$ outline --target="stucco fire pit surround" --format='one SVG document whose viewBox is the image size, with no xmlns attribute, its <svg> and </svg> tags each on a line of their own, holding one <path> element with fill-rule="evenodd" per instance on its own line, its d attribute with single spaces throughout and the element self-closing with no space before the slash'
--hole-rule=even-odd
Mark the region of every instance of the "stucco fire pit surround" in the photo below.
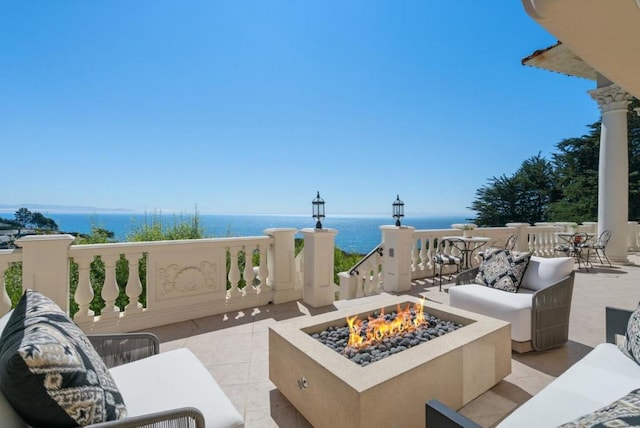
<svg viewBox="0 0 640 428">
<path fill-rule="evenodd" d="M 279 322 L 269 329 L 269 378 L 281 392 L 314 427 L 425 427 L 425 402 L 435 397 L 452 408 L 458 409 L 492 387 L 511 372 L 511 350 L 510 325 L 506 322 L 433 302 L 424 301 L 424 311 L 439 318 L 463 324 L 461 328 L 365 366 L 356 364 L 310 336 L 332 326 L 344 326 L 346 317 L 355 315 L 364 318 L 377 311 L 393 312 L 397 307 L 423 301 L 413 296 L 392 296 L 377 301 L 309 317 L 301 317 Z"/>
</svg>

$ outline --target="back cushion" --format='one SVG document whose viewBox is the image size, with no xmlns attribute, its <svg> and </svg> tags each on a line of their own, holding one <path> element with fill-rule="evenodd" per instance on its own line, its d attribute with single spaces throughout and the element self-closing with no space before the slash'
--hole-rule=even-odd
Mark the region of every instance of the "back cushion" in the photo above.
<svg viewBox="0 0 640 428">
<path fill-rule="evenodd" d="M 517 292 L 531 256 L 531 253 L 524 253 L 512 251 L 506 249 L 490 248 L 486 252 L 480 265 L 475 279 L 475 283 L 509 292 Z"/>
<path fill-rule="evenodd" d="M 566 277 L 574 270 L 574 259 L 570 257 L 542 258 L 543 257 L 532 256 L 521 283 L 521 287 L 537 291 L 554 284 Z"/>
<path fill-rule="evenodd" d="M 26 422 L 34 427 L 74 427 L 126 417 L 126 410 L 120 393 L 106 367 L 84 333 L 77 326 L 54 302 L 38 292 L 27 290 L 11 315 L 0 337 L 0 388 L 13 408 Z"/>
</svg>

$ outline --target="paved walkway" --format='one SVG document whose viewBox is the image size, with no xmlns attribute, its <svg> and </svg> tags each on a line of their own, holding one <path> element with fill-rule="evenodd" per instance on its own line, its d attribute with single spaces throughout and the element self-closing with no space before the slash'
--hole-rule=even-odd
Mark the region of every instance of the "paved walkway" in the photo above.
<svg viewBox="0 0 640 428">
<path fill-rule="evenodd" d="M 259 307 L 240 312 L 208 317 L 154 329 L 161 342 L 161 351 L 187 346 L 201 359 L 244 417 L 246 428 L 278 427 L 294 428 L 311 426 L 268 379 L 268 327 L 281 320 L 324 312 L 354 304 L 354 301 L 338 301 L 334 307 L 313 309 L 297 302 Z M 604 342 L 605 333 L 604 322 L 605 306 L 613 306 L 634 309 L 640 300 L 640 257 L 635 255 L 630 257 L 634 265 L 609 267 L 596 265 L 587 272 L 584 268 L 576 271 L 570 323 L 570 341 L 563 347 L 541 353 L 513 354 L 511 374 L 493 388 L 465 406 L 461 412 L 484 427 L 491 427 L 532 396 L 598 344 Z M 442 293 L 430 280 L 416 281 L 410 294 L 423 296 L 442 303 L 448 303 L 447 283 Z"/>
</svg>

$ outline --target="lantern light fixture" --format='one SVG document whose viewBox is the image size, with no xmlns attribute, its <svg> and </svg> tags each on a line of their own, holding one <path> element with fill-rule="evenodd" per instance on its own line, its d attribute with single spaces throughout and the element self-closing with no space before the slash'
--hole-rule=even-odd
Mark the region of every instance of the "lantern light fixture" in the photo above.
<svg viewBox="0 0 640 428">
<path fill-rule="evenodd" d="M 325 201 L 320 197 L 319 190 L 316 197 L 312 202 L 312 216 L 316 221 L 316 229 L 322 229 L 321 221 L 325 218 Z"/>
<path fill-rule="evenodd" d="M 399 199 L 399 195 L 398 194 L 396 200 L 392 203 L 393 209 L 393 216 L 396 220 L 395 226 L 396 226 L 400 227 L 401 225 L 400 219 L 405 216 L 404 215 L 404 202 Z"/>
</svg>

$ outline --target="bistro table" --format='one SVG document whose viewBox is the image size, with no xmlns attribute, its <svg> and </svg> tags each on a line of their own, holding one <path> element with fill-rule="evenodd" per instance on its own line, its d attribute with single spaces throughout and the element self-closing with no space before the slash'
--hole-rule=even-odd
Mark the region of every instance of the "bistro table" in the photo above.
<svg viewBox="0 0 640 428">
<path fill-rule="evenodd" d="M 578 264 L 579 270 L 582 262 L 587 270 L 587 272 L 590 262 L 586 257 L 583 257 L 583 249 L 589 245 L 589 241 L 593 238 L 593 235 L 585 232 L 556 232 L 554 236 L 558 237 L 560 242 L 554 247 L 554 253 L 557 251 L 566 253 L 569 256 L 573 256 Z M 580 239 L 579 240 L 575 239 L 577 235 Z"/>
<path fill-rule="evenodd" d="M 443 241 L 447 241 L 456 240 L 460 241 L 465 245 L 461 248 L 455 246 L 462 252 L 463 260 L 462 266 L 466 269 L 470 269 L 472 266 L 471 261 L 473 253 L 480 248 L 486 244 L 491 239 L 487 237 L 471 236 L 445 236 L 441 238 Z"/>
</svg>

